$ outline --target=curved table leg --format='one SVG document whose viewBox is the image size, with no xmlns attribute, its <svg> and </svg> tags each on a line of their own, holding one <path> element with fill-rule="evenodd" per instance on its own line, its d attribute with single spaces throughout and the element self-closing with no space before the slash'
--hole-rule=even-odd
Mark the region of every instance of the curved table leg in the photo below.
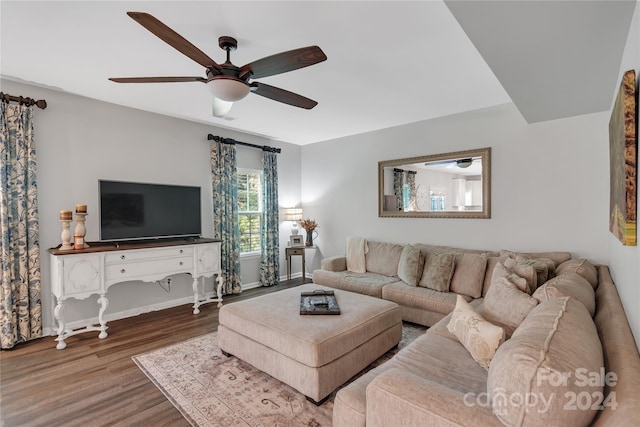
<svg viewBox="0 0 640 427">
<path fill-rule="evenodd" d="M 197 277 L 194 277 L 193 282 L 192 288 L 193 288 L 194 297 L 193 314 L 199 314 L 200 312 L 199 308 L 200 304 L 199 299 L 199 292 L 198 288 L 199 280 Z"/>
<path fill-rule="evenodd" d="M 106 294 L 101 294 L 98 300 L 101 306 L 99 311 L 99 315 L 100 331 L 99 338 L 102 339 L 106 338 L 108 335 L 106 331 L 107 327 L 103 316 L 105 311 L 108 306 L 108 300 L 105 295 Z"/>
<path fill-rule="evenodd" d="M 216 294 L 217 292 L 217 297 L 219 300 L 217 307 L 221 307 L 223 305 L 222 302 L 222 291 L 224 280 L 221 274 L 217 274 L 217 283 L 218 281 L 217 289 Z"/>
<path fill-rule="evenodd" d="M 57 332 L 58 336 L 56 339 L 57 343 L 56 348 L 59 350 L 66 348 L 66 343 L 64 342 L 65 336 L 64 310 L 64 299 L 58 299 L 58 301 L 54 311 L 54 316 L 58 323 L 58 328 Z"/>
</svg>

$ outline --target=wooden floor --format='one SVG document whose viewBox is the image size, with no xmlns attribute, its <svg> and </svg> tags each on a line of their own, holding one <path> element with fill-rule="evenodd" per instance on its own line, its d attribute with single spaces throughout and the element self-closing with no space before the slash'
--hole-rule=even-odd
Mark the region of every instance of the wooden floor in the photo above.
<svg viewBox="0 0 640 427">
<path fill-rule="evenodd" d="M 214 302 L 200 307 L 200 314 L 193 315 L 189 304 L 107 323 L 109 337 L 103 340 L 97 339 L 97 331 L 68 337 L 66 350 L 56 351 L 54 337 L 45 337 L 0 352 L 0 425 L 8 427 L 21 426 L 190 426 L 182 416 L 131 360 L 131 356 L 147 352 L 217 330 L 219 310 Z M 303 280 L 295 279 L 270 288 L 257 288 L 224 298 L 225 304 L 300 285 Z"/>
</svg>

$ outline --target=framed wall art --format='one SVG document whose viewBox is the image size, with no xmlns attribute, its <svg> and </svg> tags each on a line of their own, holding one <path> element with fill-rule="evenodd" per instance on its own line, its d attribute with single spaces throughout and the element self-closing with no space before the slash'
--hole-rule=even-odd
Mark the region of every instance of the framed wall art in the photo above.
<svg viewBox="0 0 640 427">
<path fill-rule="evenodd" d="M 637 242 L 636 230 L 637 218 L 637 106 L 636 75 L 634 69 L 624 73 L 620 88 L 614 104 L 609 125 L 610 153 L 610 230 L 624 245 L 635 246 Z"/>
<path fill-rule="evenodd" d="M 304 239 L 303 235 L 291 235 L 290 238 L 290 246 L 292 247 L 296 247 L 305 246 Z"/>
</svg>

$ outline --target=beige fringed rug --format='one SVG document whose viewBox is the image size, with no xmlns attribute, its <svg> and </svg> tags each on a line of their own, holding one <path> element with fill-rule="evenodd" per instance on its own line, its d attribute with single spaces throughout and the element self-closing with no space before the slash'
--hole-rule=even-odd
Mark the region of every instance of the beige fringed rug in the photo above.
<svg viewBox="0 0 640 427">
<path fill-rule="evenodd" d="M 332 425 L 333 395 L 320 406 L 312 405 L 301 393 L 235 357 L 225 357 L 217 346 L 217 333 L 214 332 L 148 353 L 134 356 L 133 360 L 138 366 L 193 426 L 304 426 L 323 427 Z M 404 347 L 425 331 L 424 327 L 405 323 L 403 327 L 403 338 L 398 348 Z M 399 350 L 393 349 L 369 366 L 364 372 L 390 359 Z"/>
</svg>

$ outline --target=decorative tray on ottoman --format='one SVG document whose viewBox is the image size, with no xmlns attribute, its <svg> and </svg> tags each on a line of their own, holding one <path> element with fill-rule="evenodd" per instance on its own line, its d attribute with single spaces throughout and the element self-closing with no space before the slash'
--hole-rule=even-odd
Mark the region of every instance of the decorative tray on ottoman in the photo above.
<svg viewBox="0 0 640 427">
<path fill-rule="evenodd" d="M 301 315 L 340 315 L 340 309 L 333 291 L 331 290 L 317 290 L 310 292 L 301 292 L 300 311 Z"/>
</svg>

